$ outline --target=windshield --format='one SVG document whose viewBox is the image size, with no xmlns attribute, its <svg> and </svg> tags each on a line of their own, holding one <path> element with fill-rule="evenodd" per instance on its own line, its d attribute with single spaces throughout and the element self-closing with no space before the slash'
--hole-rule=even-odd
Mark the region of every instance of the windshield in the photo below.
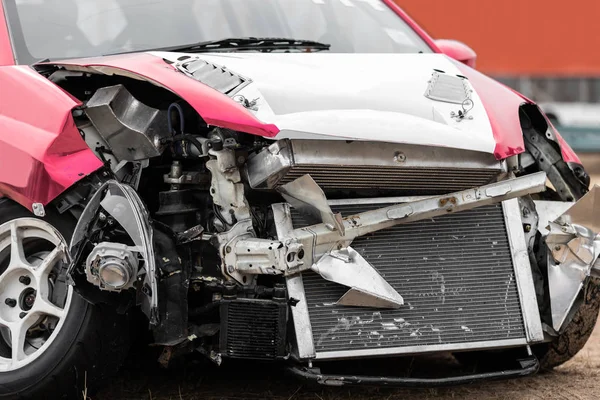
<svg viewBox="0 0 600 400">
<path fill-rule="evenodd" d="M 85 57 L 159 48 L 236 37 L 278 37 L 317 41 L 331 45 L 330 52 L 343 53 L 383 53 L 432 52 L 426 43 L 392 10 L 379 0 L 3 0 L 17 62 L 28 65 L 38 60 Z"/>
</svg>

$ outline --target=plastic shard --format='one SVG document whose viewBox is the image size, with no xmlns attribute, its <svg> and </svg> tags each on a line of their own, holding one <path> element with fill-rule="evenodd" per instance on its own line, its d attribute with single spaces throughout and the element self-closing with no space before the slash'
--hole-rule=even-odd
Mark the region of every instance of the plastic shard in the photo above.
<svg viewBox="0 0 600 400">
<path fill-rule="evenodd" d="M 329 205 L 326 197 L 322 189 L 313 179 L 310 175 L 303 175 L 303 176 L 278 188 L 278 190 L 286 200 L 293 207 L 310 219 L 311 223 L 323 223 L 340 232 L 343 237 L 345 230 L 341 215 L 332 211 Z"/>
</svg>

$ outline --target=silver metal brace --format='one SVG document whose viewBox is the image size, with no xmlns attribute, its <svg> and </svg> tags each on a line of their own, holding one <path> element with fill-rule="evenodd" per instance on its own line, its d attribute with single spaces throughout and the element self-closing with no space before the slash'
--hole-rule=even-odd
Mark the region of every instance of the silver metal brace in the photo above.
<svg viewBox="0 0 600 400">
<path fill-rule="evenodd" d="M 541 207 L 536 204 L 540 216 L 540 225 L 545 226 L 546 235 L 545 240 L 548 250 L 548 280 L 553 329 L 558 332 L 565 326 L 572 307 L 587 278 L 591 275 L 600 275 L 600 240 L 597 235 L 600 231 L 600 186 L 596 185 L 576 203 L 569 207 L 569 203 L 559 202 L 545 202 Z"/>
<path fill-rule="evenodd" d="M 324 255 L 334 250 L 338 250 L 348 247 L 355 238 L 400 224 L 408 223 L 452 213 L 464 211 L 543 191 L 545 190 L 546 175 L 543 171 L 530 175 L 514 178 L 480 187 L 440 196 L 436 196 L 412 202 L 383 208 L 354 215 L 343 218 L 343 230 L 336 229 L 332 230 L 330 225 L 323 223 L 294 230 L 289 236 L 279 240 L 295 240 L 301 244 L 305 253 L 304 262 L 308 269 Z"/>
</svg>

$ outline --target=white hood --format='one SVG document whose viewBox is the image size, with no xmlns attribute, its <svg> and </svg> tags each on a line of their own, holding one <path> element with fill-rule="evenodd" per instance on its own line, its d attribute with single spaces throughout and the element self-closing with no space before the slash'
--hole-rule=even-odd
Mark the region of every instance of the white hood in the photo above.
<svg viewBox="0 0 600 400">
<path fill-rule="evenodd" d="M 372 140 L 395 143 L 405 143 L 458 148 L 493 153 L 496 144 L 487 114 L 476 91 L 472 93 L 473 108 L 465 119 L 459 121 L 450 115 L 462 110 L 462 105 L 432 100 L 425 95 L 434 70 L 440 70 L 451 75 L 459 75 L 460 71 L 446 56 L 434 54 L 393 54 L 265 53 L 204 53 L 186 55 L 222 66 L 253 81 L 237 93 L 251 101 L 257 99 L 255 115 L 263 122 L 275 124 L 281 131 L 276 138 L 310 138 L 350 140 Z M 156 56 L 175 62 L 186 54 L 155 52 Z"/>
</svg>

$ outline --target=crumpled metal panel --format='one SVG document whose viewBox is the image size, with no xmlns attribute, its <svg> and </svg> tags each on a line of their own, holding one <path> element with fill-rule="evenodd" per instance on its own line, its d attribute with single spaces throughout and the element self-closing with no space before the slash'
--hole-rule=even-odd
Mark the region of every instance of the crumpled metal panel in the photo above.
<svg viewBox="0 0 600 400">
<path fill-rule="evenodd" d="M 117 85 L 99 89 L 88 102 L 85 112 L 101 136 L 108 144 L 112 152 L 119 160 L 136 161 L 159 156 L 162 152 L 162 140 L 170 136 L 167 121 L 167 112 L 155 109 L 146 105 L 135 99 L 123 85 Z"/>
<path fill-rule="evenodd" d="M 597 211 L 600 207 L 600 186 L 595 185 L 589 192 L 552 222 L 548 224 L 549 233 L 545 240 L 549 250 L 548 263 L 548 280 L 553 327 L 556 331 L 560 331 L 568 321 L 569 314 L 578 295 L 591 272 L 598 255 L 596 239 L 600 230 L 600 217 Z M 554 213 L 564 208 L 564 203 L 556 202 L 553 207 L 546 205 L 550 209 L 554 208 Z M 548 221 L 539 220 L 542 225 L 546 225 Z"/>
<path fill-rule="evenodd" d="M 303 277 L 316 353 L 376 349 L 410 346 L 421 346 L 507 340 L 525 338 L 525 331 L 509 243 L 501 203 L 428 220 L 398 226 L 359 238 L 351 246 L 370 262 L 395 290 L 403 296 L 405 305 L 395 310 L 346 307 L 334 305 L 348 288 L 324 280 L 317 274 L 304 272 Z M 381 205 L 348 205 L 332 207 L 344 215 L 352 215 Z M 295 226 L 303 225 L 300 215 L 294 214 Z"/>
</svg>

